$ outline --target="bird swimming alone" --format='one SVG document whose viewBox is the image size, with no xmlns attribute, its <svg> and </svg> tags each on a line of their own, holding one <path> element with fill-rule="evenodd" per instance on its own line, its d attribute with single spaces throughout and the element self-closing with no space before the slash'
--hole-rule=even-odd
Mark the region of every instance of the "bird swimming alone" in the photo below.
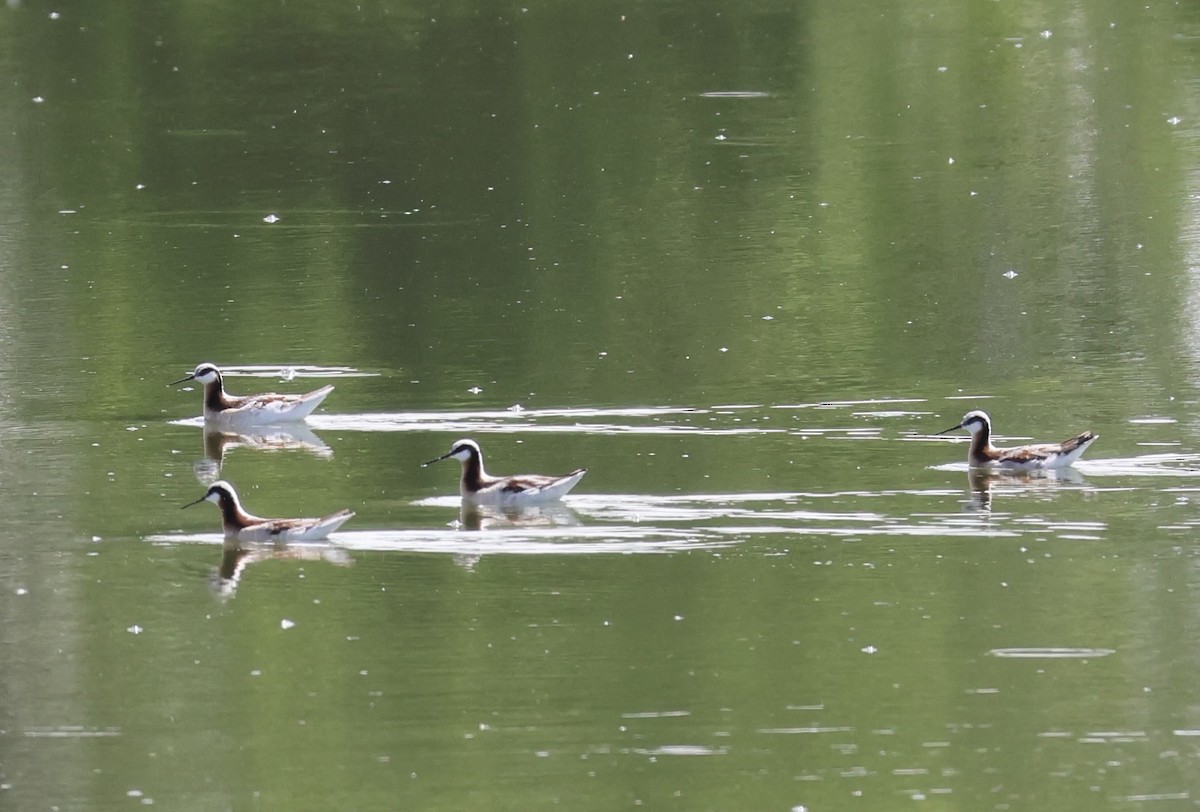
<svg viewBox="0 0 1200 812">
<path fill-rule="evenodd" d="M 231 396 L 224 391 L 222 375 L 218 367 L 211 363 L 206 362 L 198 365 L 192 373 L 170 384 L 175 385 L 194 379 L 204 385 L 204 419 L 209 422 L 269 424 L 304 420 L 324 399 L 333 389 L 332 384 L 304 394 L 279 394 L 271 393 L 243 396 Z"/>
<path fill-rule="evenodd" d="M 969 465 L 977 467 L 992 467 L 1016 470 L 1056 469 L 1071 466 L 1100 435 L 1087 431 L 1060 443 L 1035 444 L 1003 449 L 998 449 L 991 445 L 991 424 L 989 416 L 983 410 L 972 410 L 967 413 L 959 424 L 937 433 L 941 435 L 961 428 L 970 432 L 971 438 L 968 459 Z"/>
<path fill-rule="evenodd" d="M 448 453 L 422 464 L 426 466 L 451 457 L 462 462 L 462 472 L 460 482 L 460 493 L 463 500 L 472 504 L 505 505 L 535 504 L 557 500 L 570 491 L 588 471 L 582 468 L 561 476 L 530 475 L 498 476 L 489 475 L 484 469 L 482 452 L 478 444 L 470 439 L 462 439 L 455 442 Z"/>
<path fill-rule="evenodd" d="M 324 539 L 356 514 L 349 510 L 344 510 L 319 518 L 298 518 L 268 519 L 256 516 L 245 511 L 232 485 L 224 481 L 217 481 L 210 486 L 202 497 L 181 507 L 186 508 L 204 501 L 214 502 L 221 508 L 223 528 L 226 539 L 244 542 L 276 542 L 309 541 Z"/>
</svg>

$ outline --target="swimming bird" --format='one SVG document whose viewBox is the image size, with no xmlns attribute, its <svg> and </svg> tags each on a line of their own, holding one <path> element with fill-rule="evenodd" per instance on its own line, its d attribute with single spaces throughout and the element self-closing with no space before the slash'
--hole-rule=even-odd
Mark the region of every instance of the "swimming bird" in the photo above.
<svg viewBox="0 0 1200 812">
<path fill-rule="evenodd" d="M 304 394 L 279 394 L 271 393 L 243 396 L 231 396 L 224 391 L 221 371 L 214 364 L 206 362 L 198 365 L 192 373 L 170 384 L 175 385 L 194 379 L 204 385 L 204 419 L 209 422 L 270 424 L 304 420 L 335 387 L 329 385 Z"/>
<path fill-rule="evenodd" d="M 944 434 L 961 428 L 967 430 L 972 435 L 967 459 L 971 466 L 990 466 L 1016 470 L 1050 469 L 1063 468 L 1071 466 L 1100 435 L 1087 431 L 1060 443 L 1036 444 L 1003 449 L 998 449 L 991 445 L 991 420 L 983 410 L 972 410 L 967 413 L 959 424 L 937 433 Z"/>
<path fill-rule="evenodd" d="M 355 514 L 351 511 L 344 510 L 319 518 L 296 518 L 268 519 L 256 516 L 245 511 L 232 485 L 225 481 L 217 481 L 210 486 L 202 497 L 181 507 L 186 508 L 204 501 L 214 502 L 221 508 L 223 527 L 226 539 L 244 542 L 276 542 L 309 541 L 324 539 Z"/>
<path fill-rule="evenodd" d="M 459 489 L 463 500 L 472 504 L 513 505 L 543 503 L 559 499 L 573 488 L 588 470 L 582 468 L 561 476 L 530 475 L 500 476 L 489 475 L 484 468 L 482 452 L 478 444 L 470 439 L 462 439 L 455 442 L 449 452 L 433 460 L 423 463 L 423 467 L 452 457 L 463 463 Z"/>
</svg>

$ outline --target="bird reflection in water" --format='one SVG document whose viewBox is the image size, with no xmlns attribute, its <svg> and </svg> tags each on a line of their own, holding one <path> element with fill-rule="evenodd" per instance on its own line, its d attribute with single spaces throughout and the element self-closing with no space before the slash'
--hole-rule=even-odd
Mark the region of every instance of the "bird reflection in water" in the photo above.
<svg viewBox="0 0 1200 812">
<path fill-rule="evenodd" d="M 484 505 L 474 504 L 464 501 L 461 506 L 457 529 L 479 531 L 542 528 L 567 527 L 577 526 L 581 523 L 577 514 L 563 503 L 549 503 L 538 505 Z"/>
<path fill-rule="evenodd" d="M 239 431 L 206 426 L 203 431 L 204 458 L 195 463 L 194 470 L 200 484 L 209 485 L 219 479 L 226 454 L 234 449 L 243 448 L 269 452 L 295 450 L 303 450 L 323 458 L 332 458 L 333 452 L 319 437 L 303 424 L 267 426 L 248 426 Z"/>
<path fill-rule="evenodd" d="M 230 597 L 236 592 L 245 571 L 250 565 L 270 560 L 311 561 L 321 561 L 338 566 L 349 566 L 354 562 L 344 549 L 333 544 L 320 542 L 266 543 L 245 543 L 227 539 L 223 544 L 221 561 L 211 580 L 212 589 L 221 597 Z"/>
<path fill-rule="evenodd" d="M 1022 492 L 1047 491 L 1059 489 L 1065 486 L 1078 486 L 1087 484 L 1082 475 L 1074 468 L 1016 471 L 994 468 L 971 467 L 968 471 L 968 500 L 965 505 L 968 510 L 987 513 L 992 510 L 993 490 L 997 493 L 1015 495 Z"/>
<path fill-rule="evenodd" d="M 464 501 L 461 506 L 458 520 L 452 524 L 455 529 L 469 531 L 496 532 L 549 529 L 560 527 L 573 527 L 582 524 L 575 512 L 560 502 L 537 505 L 479 505 Z M 477 553 L 465 553 L 454 556 L 454 563 L 466 570 L 474 570 L 482 556 Z"/>
</svg>

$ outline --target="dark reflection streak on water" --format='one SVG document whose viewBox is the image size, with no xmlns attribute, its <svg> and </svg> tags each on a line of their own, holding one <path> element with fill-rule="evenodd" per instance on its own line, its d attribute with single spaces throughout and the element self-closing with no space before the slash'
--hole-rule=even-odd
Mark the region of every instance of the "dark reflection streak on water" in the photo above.
<svg viewBox="0 0 1200 812">
<path fill-rule="evenodd" d="M 311 233 L 314 229 L 335 230 L 340 228 L 351 229 L 434 229 L 447 226 L 469 225 L 481 221 L 458 220 L 434 223 L 402 222 L 358 223 L 324 223 L 292 225 L 276 224 L 239 223 L 237 227 L 242 230 L 257 228 L 304 233 Z M 134 220 L 123 220 L 127 225 L 173 229 L 197 229 L 206 230 L 230 227 L 230 223 L 226 222 L 158 223 Z"/>
</svg>

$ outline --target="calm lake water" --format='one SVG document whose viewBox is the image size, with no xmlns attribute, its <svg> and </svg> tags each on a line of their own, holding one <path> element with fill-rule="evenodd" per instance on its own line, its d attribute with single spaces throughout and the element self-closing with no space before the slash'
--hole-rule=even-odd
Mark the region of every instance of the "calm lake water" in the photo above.
<svg viewBox="0 0 1200 812">
<path fill-rule="evenodd" d="M 646 3 L 168 3 L 51 5 L 11 0 L 0 14 L 0 550 L 0 806 L 16 809 L 545 809 L 601 810 L 1194 809 L 1200 802 L 1200 11 L 1195 2 Z M 166 386 L 206 359 L 224 366 L 233 392 L 337 388 L 306 427 L 241 436 L 204 433 L 196 388 Z M 454 462 L 421 468 L 461 436 L 477 438 L 497 473 L 591 471 L 561 506 L 521 513 L 459 510 Z M 934 437 L 972 407 L 989 410 L 1003 442 L 1061 439 L 1088 428 L 1103 435 L 1076 470 L 1048 478 L 968 475 L 963 437 Z M 217 475 L 237 484 L 250 511 L 279 516 L 358 511 L 330 542 L 226 555 L 215 508 L 181 510 Z"/>
</svg>

